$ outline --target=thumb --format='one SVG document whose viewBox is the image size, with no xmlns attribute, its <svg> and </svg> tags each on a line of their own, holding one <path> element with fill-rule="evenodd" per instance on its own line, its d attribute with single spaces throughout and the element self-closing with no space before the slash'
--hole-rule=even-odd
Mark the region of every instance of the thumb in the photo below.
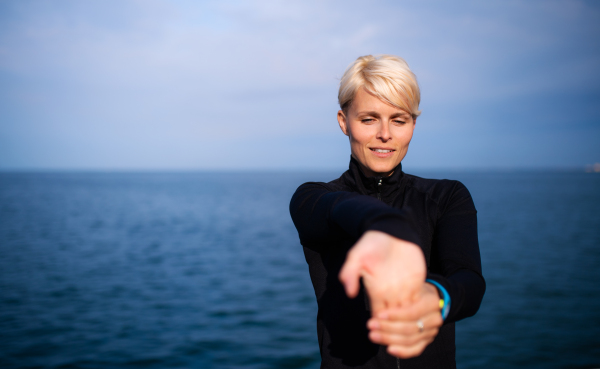
<svg viewBox="0 0 600 369">
<path fill-rule="evenodd" d="M 348 297 L 353 298 L 357 296 L 359 290 L 360 268 L 360 264 L 357 258 L 348 257 L 345 262 L 339 274 L 339 279 L 344 286 L 346 293 Z"/>
</svg>

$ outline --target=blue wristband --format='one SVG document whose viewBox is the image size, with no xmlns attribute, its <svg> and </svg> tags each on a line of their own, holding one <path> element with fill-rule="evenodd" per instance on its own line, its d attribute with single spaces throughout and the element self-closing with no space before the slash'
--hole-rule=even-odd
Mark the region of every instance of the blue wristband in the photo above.
<svg viewBox="0 0 600 369">
<path fill-rule="evenodd" d="M 442 297 L 444 301 L 444 305 L 441 311 L 441 314 L 444 321 L 446 319 L 448 315 L 450 310 L 451 300 L 449 293 L 447 291 L 442 285 L 435 281 L 431 279 L 426 279 L 426 282 L 429 283 L 433 284 L 441 293 L 443 297 Z"/>
</svg>

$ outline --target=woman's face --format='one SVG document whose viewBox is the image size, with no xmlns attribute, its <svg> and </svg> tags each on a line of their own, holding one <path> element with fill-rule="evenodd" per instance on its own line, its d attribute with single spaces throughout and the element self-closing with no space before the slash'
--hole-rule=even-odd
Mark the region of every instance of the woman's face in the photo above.
<svg viewBox="0 0 600 369">
<path fill-rule="evenodd" d="M 361 169 L 367 177 L 380 176 L 389 176 L 405 156 L 413 134 L 416 120 L 408 113 L 382 101 L 362 88 L 357 91 L 352 103 L 345 114 L 341 109 L 338 113 L 338 120 L 341 130 L 350 138 L 351 154 L 360 164 Z"/>
</svg>

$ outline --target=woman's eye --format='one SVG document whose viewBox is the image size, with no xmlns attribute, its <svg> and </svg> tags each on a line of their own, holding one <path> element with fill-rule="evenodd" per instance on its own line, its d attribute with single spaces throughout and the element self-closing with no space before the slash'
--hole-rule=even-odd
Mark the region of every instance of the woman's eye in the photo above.
<svg viewBox="0 0 600 369">
<path fill-rule="evenodd" d="M 374 121 L 374 119 L 370 118 L 365 118 L 360 121 L 364 123 L 369 123 Z"/>
<path fill-rule="evenodd" d="M 405 124 L 407 122 L 400 120 L 394 120 L 394 123 L 401 125 Z"/>
</svg>

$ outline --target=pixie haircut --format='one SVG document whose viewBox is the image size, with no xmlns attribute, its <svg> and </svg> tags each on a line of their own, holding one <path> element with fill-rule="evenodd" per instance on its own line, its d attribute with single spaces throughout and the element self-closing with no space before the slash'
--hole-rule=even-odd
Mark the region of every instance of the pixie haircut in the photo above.
<svg viewBox="0 0 600 369">
<path fill-rule="evenodd" d="M 419 110 L 420 96 L 420 91 L 416 77 L 404 59 L 391 55 L 369 55 L 360 57 L 348 67 L 341 79 L 338 97 L 340 107 L 345 113 L 350 106 L 359 88 L 363 87 L 367 91 L 381 100 L 410 114 L 415 118 L 421 114 Z"/>
</svg>

